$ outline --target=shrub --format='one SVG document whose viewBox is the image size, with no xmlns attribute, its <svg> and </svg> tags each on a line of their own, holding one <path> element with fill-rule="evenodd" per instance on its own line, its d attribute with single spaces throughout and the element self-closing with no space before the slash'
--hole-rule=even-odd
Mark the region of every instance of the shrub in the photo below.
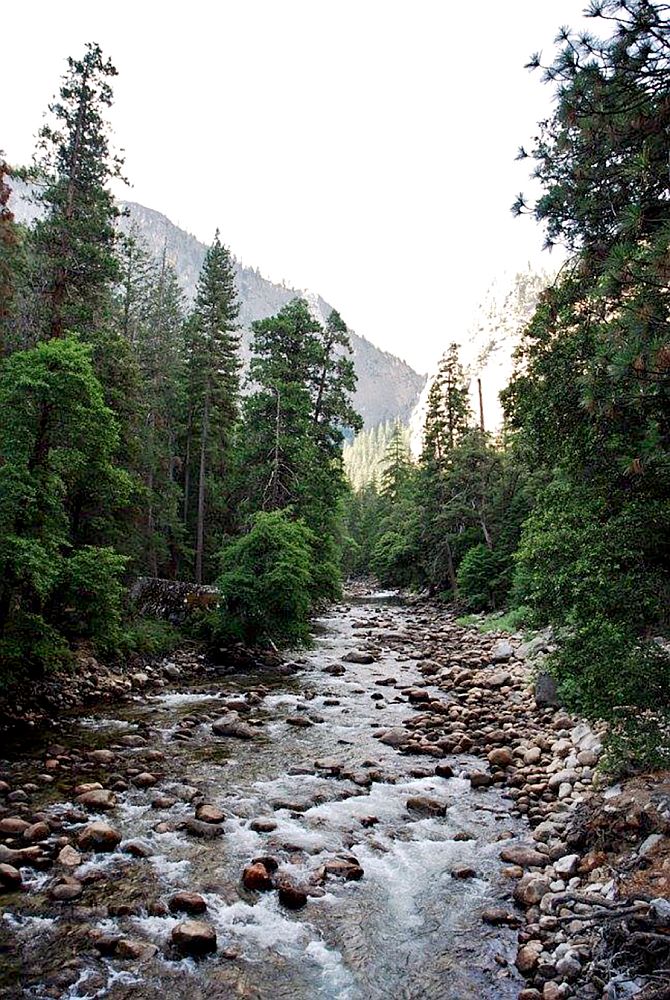
<svg viewBox="0 0 670 1000">
<path fill-rule="evenodd" d="M 316 586 L 313 561 L 315 540 L 312 532 L 301 521 L 293 521 L 287 511 L 260 512 L 253 517 L 250 532 L 226 545 L 221 556 L 222 573 L 217 582 L 221 597 L 221 604 L 214 616 L 214 638 L 220 641 L 241 640 L 248 643 L 271 640 L 284 644 L 303 641 L 307 638 L 309 617 L 315 601 L 320 595 Z"/>
<path fill-rule="evenodd" d="M 509 588 L 510 570 L 510 559 L 498 551 L 490 549 L 482 543 L 469 549 L 465 554 L 458 569 L 457 576 L 459 595 L 472 610 L 479 611 L 491 610 L 500 606 Z"/>
</svg>

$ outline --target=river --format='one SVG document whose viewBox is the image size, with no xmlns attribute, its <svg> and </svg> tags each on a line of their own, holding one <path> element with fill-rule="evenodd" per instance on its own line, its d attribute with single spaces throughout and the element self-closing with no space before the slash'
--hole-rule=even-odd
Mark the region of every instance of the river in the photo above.
<svg viewBox="0 0 670 1000">
<path fill-rule="evenodd" d="M 65 721 L 57 732 L 36 733 L 28 748 L 8 749 L 3 769 L 26 788 L 31 810 L 51 824 L 42 859 L 22 866 L 23 891 L 0 895 L 0 997 L 11 998 L 198 1000 L 229 997 L 347 1000 L 503 1000 L 516 997 L 522 985 L 514 969 L 516 932 L 482 923 L 481 913 L 510 899 L 499 857 L 501 844 L 524 829 L 497 788 L 473 790 L 463 774 L 473 759 L 445 757 L 455 776 L 437 777 L 434 757 L 400 752 L 378 740 L 380 731 L 401 727 L 417 713 L 406 689 L 425 688 L 432 699 L 449 700 L 419 669 L 426 643 L 437 639 L 414 608 L 375 594 L 332 609 L 315 624 L 313 647 L 296 655 L 300 669 L 293 677 L 266 673 L 224 678 L 217 686 L 183 686 Z M 172 931 L 186 916 L 168 911 L 169 900 L 181 889 L 201 894 L 207 909 L 200 919 L 216 928 L 218 951 L 204 958 L 181 957 L 170 945 Z M 124 838 L 114 852 L 86 854 L 69 870 L 51 860 L 89 821 L 108 821 Z M 280 865 L 276 877 L 308 892 L 306 905 L 294 911 L 283 905 L 276 891 L 254 892 L 241 885 L 242 870 L 256 857 L 270 857 Z M 73 800 L 74 784 L 94 781 L 117 791 L 112 810 L 86 816 Z M 253 730 L 252 739 L 215 736 L 211 723 L 232 710 Z M 205 832 L 192 821 L 198 803 L 218 807 L 226 818 Z M 348 881 L 322 868 L 338 858 L 364 874 Z M 53 886 L 71 879 L 75 899 L 54 900 Z M 343 661 L 352 650 L 371 654 L 372 664 Z M 406 804 L 416 798 L 431 801 L 435 816 Z M 104 767 L 89 756 L 100 748 L 113 751 Z M 131 942 L 131 958 L 113 949 L 118 938 Z M 143 788 L 135 782 L 147 772 L 154 781 Z"/>
</svg>

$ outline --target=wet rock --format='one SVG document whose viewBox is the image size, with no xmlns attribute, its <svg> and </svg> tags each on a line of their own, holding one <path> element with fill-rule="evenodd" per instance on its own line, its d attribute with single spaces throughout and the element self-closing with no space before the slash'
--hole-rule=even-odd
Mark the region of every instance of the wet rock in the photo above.
<svg viewBox="0 0 670 1000">
<path fill-rule="evenodd" d="M 204 955 L 215 951 L 217 947 L 217 937 L 215 928 L 210 924 L 201 921 L 187 920 L 178 924 L 173 930 L 171 936 L 171 941 L 176 950 L 185 955 L 198 956 Z"/>
<path fill-rule="evenodd" d="M 164 795 L 158 795 L 151 799 L 151 808 L 157 810 L 163 810 L 172 808 L 176 803 L 177 799 L 172 796 Z"/>
<path fill-rule="evenodd" d="M 278 894 L 279 902 L 288 909 L 295 910 L 303 908 L 306 904 L 309 897 L 304 890 L 293 884 L 288 882 L 283 882 L 278 888 Z"/>
<path fill-rule="evenodd" d="M 447 806 L 437 800 L 424 796 L 414 796 L 406 799 L 406 807 L 408 811 L 418 813 L 425 816 L 437 816 L 444 817 L 447 813 Z"/>
<path fill-rule="evenodd" d="M 50 889 L 49 894 L 53 900 L 61 902 L 70 902 L 80 897 L 83 892 L 83 885 L 77 880 L 69 877 L 64 879 Z"/>
<path fill-rule="evenodd" d="M 156 955 L 158 951 L 158 947 L 151 942 L 145 940 L 129 938 L 120 938 L 116 944 L 115 953 L 117 957 L 142 962 L 148 961 Z"/>
<path fill-rule="evenodd" d="M 358 650 L 353 650 L 342 657 L 342 661 L 357 664 L 368 665 L 375 662 L 375 657 L 371 653 Z"/>
<path fill-rule="evenodd" d="M 251 726 L 239 720 L 236 714 L 231 713 L 220 718 L 213 723 L 211 727 L 215 735 L 223 737 L 235 738 L 245 740 L 250 740 L 254 738 L 255 734 Z"/>
<path fill-rule="evenodd" d="M 546 856 L 535 850 L 533 846 L 520 844 L 507 847 L 500 852 L 500 857 L 503 861 L 523 867 L 540 867 L 545 865 L 548 860 Z"/>
<path fill-rule="evenodd" d="M 62 848 L 57 857 L 59 863 L 67 867 L 77 867 L 81 864 L 82 858 L 82 854 L 70 845 L 68 844 Z"/>
<path fill-rule="evenodd" d="M 15 836 L 22 836 L 25 830 L 29 828 L 30 823 L 18 816 L 9 816 L 0 820 L 0 834 Z"/>
<path fill-rule="evenodd" d="M 359 880 L 363 877 L 364 871 L 356 858 L 334 858 L 327 861 L 323 866 L 326 874 L 329 875 L 342 878 L 348 881 L 355 880 Z"/>
<path fill-rule="evenodd" d="M 393 728 L 383 733 L 380 737 L 380 742 L 386 745 L 396 748 L 402 748 L 406 747 L 410 741 L 410 737 L 407 731 L 401 728 Z"/>
<path fill-rule="evenodd" d="M 158 778 L 151 772 L 141 772 L 132 779 L 134 786 L 141 788 L 146 788 L 154 786 L 158 782 Z"/>
<path fill-rule="evenodd" d="M 155 852 L 148 844 L 140 840 L 129 840 L 122 845 L 122 849 L 124 853 L 127 853 L 134 857 L 141 858 L 146 858 L 152 856 Z"/>
<path fill-rule="evenodd" d="M 291 716 L 287 716 L 284 721 L 288 725 L 299 728 L 308 728 L 313 725 L 312 721 L 307 717 L 303 715 L 295 715 Z"/>
<path fill-rule="evenodd" d="M 50 837 L 51 833 L 51 829 L 48 823 L 44 821 L 34 823 L 24 830 L 23 839 L 32 842 L 36 842 L 43 841 Z"/>
<path fill-rule="evenodd" d="M 242 881 L 245 888 L 255 891 L 267 891 L 273 889 L 273 882 L 269 872 L 265 865 L 261 862 L 256 862 L 246 867 L 243 872 L 242 877 Z"/>
<path fill-rule="evenodd" d="M 435 775 L 446 779 L 453 777 L 454 773 L 453 769 L 450 765 L 446 764 L 437 764 L 434 769 Z"/>
<path fill-rule="evenodd" d="M 553 866 L 559 878 L 568 878 L 576 873 L 580 862 L 580 856 L 576 854 L 569 854 L 561 857 L 554 861 Z"/>
<path fill-rule="evenodd" d="M 13 891 L 21 887 L 22 882 L 22 877 L 20 871 L 15 867 L 9 864 L 0 863 L 0 891 Z"/>
<path fill-rule="evenodd" d="M 485 788 L 490 786 L 493 780 L 491 775 L 485 772 L 480 772 L 476 771 L 468 774 L 468 777 L 473 788 Z"/>
<path fill-rule="evenodd" d="M 224 832 L 222 827 L 218 824 L 204 822 L 194 818 L 188 818 L 178 824 L 178 829 L 184 830 L 190 835 L 202 839 L 213 839 L 222 836 Z"/>
<path fill-rule="evenodd" d="M 465 866 L 460 866 L 452 870 L 451 874 L 454 879 L 464 880 L 476 877 L 476 870 L 471 867 Z"/>
<path fill-rule="evenodd" d="M 100 821 L 92 823 L 87 826 L 79 833 L 77 838 L 79 846 L 84 850 L 91 850 L 101 852 L 107 852 L 115 850 L 122 838 L 120 833 L 105 822 Z"/>
<path fill-rule="evenodd" d="M 182 912 L 195 915 L 206 912 L 207 906 L 205 899 L 198 893 L 186 891 L 180 891 L 171 897 L 168 903 L 168 908 L 170 912 L 175 913 Z"/>
<path fill-rule="evenodd" d="M 222 823 L 225 819 L 225 815 L 222 810 L 216 806 L 211 804 L 204 803 L 197 806 L 195 815 L 197 820 L 208 823 L 215 824 Z"/>
<path fill-rule="evenodd" d="M 108 956 L 114 954 L 121 938 L 119 934 L 105 932 L 95 929 L 89 935 L 94 947 L 101 955 Z"/>
<path fill-rule="evenodd" d="M 117 798 L 113 791 L 102 788 L 90 790 L 78 795 L 75 800 L 78 805 L 82 805 L 91 811 L 110 811 L 117 805 Z"/>
<path fill-rule="evenodd" d="M 268 818 L 260 817 L 253 820 L 249 823 L 249 828 L 255 832 L 262 833 L 269 833 L 275 830 L 278 824 L 275 820 Z"/>
<path fill-rule="evenodd" d="M 89 759 L 97 763 L 108 766 L 114 763 L 116 756 L 113 751 L 106 749 L 98 749 L 89 753 Z"/>
<path fill-rule="evenodd" d="M 518 928 L 521 924 L 521 919 L 516 915 L 501 908 L 491 908 L 483 911 L 481 917 L 483 922 L 492 926 L 508 926 L 514 928 Z"/>
<path fill-rule="evenodd" d="M 332 676 L 341 676 L 345 674 L 346 668 L 340 664 L 331 664 L 323 667 L 323 672 Z"/>
</svg>

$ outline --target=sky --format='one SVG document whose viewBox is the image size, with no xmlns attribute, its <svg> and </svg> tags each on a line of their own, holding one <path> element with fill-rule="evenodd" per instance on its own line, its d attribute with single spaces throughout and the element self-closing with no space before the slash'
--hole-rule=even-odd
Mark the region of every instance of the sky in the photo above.
<svg viewBox="0 0 670 1000">
<path fill-rule="evenodd" d="M 491 281 L 541 259 L 542 232 L 531 219 L 514 220 L 509 209 L 519 190 L 529 190 L 528 164 L 515 162 L 516 149 L 532 140 L 537 122 L 552 112 L 552 90 L 522 67 L 536 49 L 550 55 L 558 27 L 579 25 L 585 0 L 342 0 L 197 0 L 176 4 L 146 0 L 108 2 L 35 0 L 3 9 L 0 142 L 11 163 L 29 162 L 45 108 L 56 91 L 68 55 L 80 56 L 87 41 L 97 41 L 119 70 L 111 118 L 117 147 L 125 151 L 125 173 L 133 186 L 116 193 L 158 210 L 208 244 L 217 226 L 234 255 L 272 280 L 320 293 L 357 333 L 428 372 L 452 339 L 461 340 L 476 306 Z"/>
</svg>

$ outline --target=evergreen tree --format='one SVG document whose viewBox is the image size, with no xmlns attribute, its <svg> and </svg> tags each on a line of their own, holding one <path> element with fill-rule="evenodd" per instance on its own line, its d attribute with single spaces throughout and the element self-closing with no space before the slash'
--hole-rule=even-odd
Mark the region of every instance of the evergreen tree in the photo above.
<svg viewBox="0 0 670 1000">
<path fill-rule="evenodd" d="M 458 355 L 458 345 L 454 343 L 443 356 L 429 391 L 428 402 L 424 428 L 424 439 L 422 457 L 423 463 L 434 462 L 439 469 L 443 468 L 449 454 L 470 424 L 471 414 L 469 403 L 467 382 Z"/>
<path fill-rule="evenodd" d="M 118 260 L 115 253 L 117 208 L 107 185 L 112 178 L 120 176 L 121 162 L 110 150 L 107 124 L 103 116 L 113 97 L 110 81 L 117 73 L 110 60 L 105 60 L 98 44 L 88 44 L 82 60 L 68 59 L 68 70 L 56 101 L 49 106 L 53 121 L 41 128 L 39 165 L 46 185 L 38 197 L 47 214 L 35 225 L 34 242 L 39 262 L 41 313 L 38 322 L 45 335 L 57 338 L 72 330 L 90 338 L 105 316 L 113 283 L 119 278 Z"/>
<path fill-rule="evenodd" d="M 208 503 L 208 490 L 211 498 L 214 477 L 222 480 L 228 472 L 233 429 L 238 415 L 240 361 L 237 319 L 239 310 L 233 261 L 228 250 L 221 242 L 217 230 L 213 244 L 207 252 L 199 278 L 193 312 L 188 326 L 188 356 L 187 387 L 189 411 L 187 431 L 184 510 L 189 517 L 192 504 L 190 493 L 193 471 L 197 482 L 195 502 L 195 579 L 202 583 L 205 563 L 205 536 L 212 505 Z"/>
</svg>

